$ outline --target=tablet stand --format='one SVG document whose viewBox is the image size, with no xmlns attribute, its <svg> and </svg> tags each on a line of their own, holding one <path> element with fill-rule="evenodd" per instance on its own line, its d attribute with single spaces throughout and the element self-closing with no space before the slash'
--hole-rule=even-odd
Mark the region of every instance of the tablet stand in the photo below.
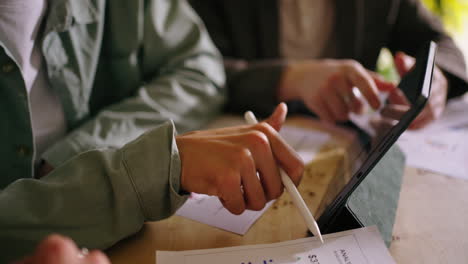
<svg viewBox="0 0 468 264">
<path fill-rule="evenodd" d="M 332 221 L 327 224 L 325 228 L 321 230 L 323 234 L 337 232 L 367 226 L 376 225 L 379 229 L 385 242 L 389 246 L 392 239 L 392 232 L 396 214 L 402 180 L 405 164 L 405 157 L 398 146 L 394 145 L 385 155 L 351 195 L 348 200 L 345 206 L 338 210 Z"/>
</svg>

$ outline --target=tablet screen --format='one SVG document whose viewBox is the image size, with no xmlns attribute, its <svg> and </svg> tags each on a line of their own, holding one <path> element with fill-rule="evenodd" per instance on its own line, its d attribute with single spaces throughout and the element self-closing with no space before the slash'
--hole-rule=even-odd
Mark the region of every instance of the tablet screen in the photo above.
<svg viewBox="0 0 468 264">
<path fill-rule="evenodd" d="M 320 222 L 321 228 L 346 201 L 349 196 L 385 153 L 420 112 L 424 106 L 428 98 L 431 84 L 435 53 L 435 44 L 431 42 L 425 46 L 417 57 L 417 62 L 413 70 L 404 77 L 398 86 L 405 93 L 410 105 L 402 105 L 393 103 L 389 100 L 388 95 L 383 95 L 382 98 L 383 107 L 378 110 L 369 110 L 365 115 L 351 115 L 352 122 L 341 126 L 342 129 L 353 135 L 356 140 L 350 147 L 345 156 L 342 168 L 331 181 L 319 208 L 317 216 L 320 216 Z"/>
</svg>

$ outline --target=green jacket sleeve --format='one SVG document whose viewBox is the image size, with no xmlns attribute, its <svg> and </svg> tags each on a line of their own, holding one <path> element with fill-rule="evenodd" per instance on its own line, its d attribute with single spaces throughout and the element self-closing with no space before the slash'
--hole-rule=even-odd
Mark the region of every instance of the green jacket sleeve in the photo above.
<svg viewBox="0 0 468 264">
<path fill-rule="evenodd" d="M 65 138 L 50 148 L 43 154 L 43 158 L 56 167 L 63 163 L 72 157 L 82 152 L 102 147 L 118 147 L 135 138 L 144 132 L 168 120 L 172 120 L 180 133 L 199 128 L 217 114 L 220 110 L 225 98 L 223 65 L 221 57 L 211 41 L 202 23 L 189 6 L 184 0 L 168 1 L 153 0 L 148 2 L 143 11 L 142 57 L 140 63 L 145 75 L 149 74 L 154 77 L 146 78 L 147 82 L 138 87 L 134 95 L 100 110 L 98 114 L 73 131 Z M 157 70 L 145 65 L 149 60 L 158 64 Z M 111 5 L 117 3 L 107 3 Z"/>
<path fill-rule="evenodd" d="M 173 124 L 169 122 L 143 135 L 119 149 L 105 149 L 88 151 L 74 157 L 40 180 L 26 179 L 17 180 L 6 188 L 0 191 L 0 232 L 0 263 L 6 263 L 31 252 L 36 244 L 48 234 L 59 233 L 71 237 L 78 245 L 83 247 L 104 249 L 139 230 L 145 221 L 156 221 L 170 216 L 187 198 L 179 194 L 181 165 L 174 137 L 175 130 Z"/>
</svg>

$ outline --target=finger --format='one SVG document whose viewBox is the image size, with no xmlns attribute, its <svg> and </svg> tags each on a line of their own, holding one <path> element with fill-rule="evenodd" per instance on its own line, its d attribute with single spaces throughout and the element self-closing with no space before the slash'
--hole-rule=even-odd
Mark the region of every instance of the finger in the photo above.
<svg viewBox="0 0 468 264">
<path fill-rule="evenodd" d="M 321 120 L 327 123 L 334 123 L 335 121 L 333 114 L 328 108 L 327 104 L 324 102 L 322 98 L 313 98 L 309 101 L 305 101 L 306 104 L 308 108 L 312 110 Z"/>
<path fill-rule="evenodd" d="M 403 116 L 410 108 L 409 106 L 403 105 L 389 104 L 385 106 L 380 113 L 383 117 L 392 119 L 396 120 L 400 120 Z"/>
<path fill-rule="evenodd" d="M 265 171 L 264 166 L 258 156 L 262 157 L 264 153 L 259 153 L 257 147 L 251 147 L 252 158 L 247 159 L 244 161 L 240 171 L 244 195 L 245 204 L 247 209 L 255 210 L 259 210 L 263 209 L 267 201 L 267 196 L 260 180 L 257 176 L 257 169 L 262 177 L 264 177 Z M 276 167 L 276 163 L 272 164 L 268 164 L 273 171 Z M 267 147 L 271 154 L 271 152 L 268 145 Z M 258 142 L 254 144 L 263 144 Z M 246 138 L 245 136 L 242 137 Z"/>
<path fill-rule="evenodd" d="M 337 121 L 334 115 L 327 102 L 322 98 L 318 101 L 320 102 L 319 104 L 323 110 L 329 117 L 331 121 L 328 122 L 335 123 Z"/>
<path fill-rule="evenodd" d="M 415 118 L 411 124 L 410 123 L 409 129 L 413 130 L 422 128 L 428 124 L 435 119 L 433 113 L 430 109 L 431 108 L 425 107 L 421 113 Z"/>
<path fill-rule="evenodd" d="M 251 154 L 251 156 L 244 160 L 237 160 L 242 163 L 241 170 L 242 168 L 241 176 L 243 181 L 244 191 L 247 201 L 247 207 L 252 206 L 257 210 L 262 209 L 266 201 L 278 198 L 282 193 L 284 188 L 281 181 L 278 165 L 272 152 L 268 137 L 264 133 L 257 130 L 253 130 L 245 133 L 241 133 L 234 136 L 230 136 L 230 140 L 248 149 Z M 256 174 L 257 170 L 259 174 L 260 178 L 259 180 Z M 272 127 L 268 128 L 275 131 Z M 269 126 L 267 124 L 263 123 L 265 126 Z"/>
<path fill-rule="evenodd" d="M 335 75 L 330 78 L 329 82 L 329 86 L 324 89 L 322 97 L 326 100 L 326 103 L 333 114 L 335 120 L 343 121 L 348 120 L 349 116 L 349 111 L 348 104 L 351 104 L 351 96 L 353 95 L 352 90 L 347 89 L 347 82 L 341 76 Z M 347 97 L 349 102 L 345 101 L 344 99 L 345 95 Z"/>
<path fill-rule="evenodd" d="M 265 201 L 277 198 L 283 193 L 283 187 L 275 158 L 272 153 L 268 137 L 262 132 L 258 130 L 257 126 L 266 126 L 270 130 L 279 135 L 274 129 L 265 122 L 260 123 L 262 124 L 250 128 L 250 131 L 242 132 L 238 132 L 235 134 L 223 135 L 219 134 L 210 137 L 210 139 L 221 142 L 229 141 L 233 144 L 229 146 L 235 148 L 244 147 L 244 151 L 235 149 L 231 151 L 233 157 L 229 165 L 232 168 L 237 168 L 240 173 L 245 188 L 244 192 L 246 199 L 247 207 L 251 207 L 260 209 L 263 208 Z M 228 188 L 223 187 L 216 195 L 221 196 L 222 193 L 229 192 Z M 257 183 L 258 179 L 256 176 L 256 170 L 258 170 L 260 175 L 261 182 Z M 236 188 L 234 183 L 230 188 Z M 218 185 L 223 185 L 227 184 L 223 182 Z M 243 153 L 248 150 L 248 153 Z"/>
<path fill-rule="evenodd" d="M 378 96 L 378 90 L 372 78 L 363 67 L 359 64 L 355 63 L 345 64 L 348 65 L 344 68 L 349 81 L 351 85 L 358 88 L 369 103 L 374 109 L 378 109 L 380 106 L 380 100 Z"/>
<path fill-rule="evenodd" d="M 73 241 L 65 237 L 58 235 L 50 235 L 42 242 L 38 246 L 33 257 L 34 262 L 38 263 L 51 264 L 71 263 L 75 263 L 77 259 L 79 251 Z"/>
<path fill-rule="evenodd" d="M 241 215 L 245 210 L 245 204 L 242 198 L 244 197 L 240 196 L 239 196 L 234 199 L 229 198 L 227 199 L 226 199 L 219 197 L 218 198 L 225 209 L 226 209 L 231 213 L 235 215 Z"/>
<path fill-rule="evenodd" d="M 218 196 L 223 205 L 227 210 L 236 215 L 239 215 L 244 212 L 246 207 L 243 194 L 241 188 L 241 182 L 240 169 L 236 169 L 230 172 L 225 172 L 225 177 L 223 177 L 223 183 L 219 184 L 220 188 L 220 192 L 219 196 Z M 238 157 L 242 157 L 244 154 L 239 155 L 235 155 Z"/>
<path fill-rule="evenodd" d="M 374 81 L 376 85 L 378 90 L 384 92 L 390 92 L 396 89 L 396 85 L 383 79 L 380 75 L 374 72 L 370 71 L 367 72 L 370 74 Z"/>
<path fill-rule="evenodd" d="M 287 105 L 284 103 L 280 103 L 275 109 L 272 115 L 266 120 L 265 121 L 271 125 L 276 131 L 279 131 L 284 123 L 286 118 L 288 109 L 287 110 Z"/>
<path fill-rule="evenodd" d="M 246 209 L 258 211 L 263 209 L 269 199 L 267 197 L 260 181 L 256 174 L 253 175 L 253 177 L 249 175 L 250 176 L 242 175 L 242 183 L 244 194 Z"/>
<path fill-rule="evenodd" d="M 348 93 L 350 100 L 349 98 L 348 106 L 352 112 L 356 113 L 357 114 L 362 114 L 364 109 L 363 99 L 364 100 L 362 93 L 359 89 L 359 88 L 353 86 L 350 82 L 346 80 L 346 85 L 345 85 L 343 90 L 339 91 L 343 94 L 344 94 Z"/>
<path fill-rule="evenodd" d="M 410 130 L 415 130 L 420 129 L 424 127 L 430 123 L 430 122 L 434 120 L 428 116 L 427 116 L 417 119 L 414 120 L 409 127 Z"/>
<path fill-rule="evenodd" d="M 248 146 L 252 154 L 255 164 L 256 168 L 259 172 L 260 177 L 266 199 L 271 200 L 278 198 L 282 194 L 284 187 L 281 181 L 281 179 L 278 166 L 274 156 L 273 155 L 268 137 L 263 133 L 257 131 L 253 133 L 249 133 L 247 137 L 243 137 L 249 142 L 245 142 Z"/>
<path fill-rule="evenodd" d="M 364 107 L 361 94 L 357 88 L 350 87 L 346 89 L 351 91 L 350 96 L 350 101 L 349 106 L 352 112 L 356 113 L 357 114 L 361 114 L 363 111 Z"/>
<path fill-rule="evenodd" d="M 334 120 L 339 121 L 344 121 L 348 120 L 349 116 L 349 110 L 347 104 L 347 102 L 343 99 L 344 98 L 336 93 L 329 93 L 323 98 L 325 99 L 325 103 L 330 111 L 332 112 Z"/>
<path fill-rule="evenodd" d="M 362 102 L 353 92 L 351 98 L 351 106 L 352 112 L 356 113 L 357 114 L 361 114 L 364 110 L 364 106 Z"/>
<path fill-rule="evenodd" d="M 253 130 L 235 135 L 223 136 L 216 136 L 217 141 L 227 139 L 239 146 L 245 147 L 249 151 L 250 155 L 237 155 L 236 162 L 240 163 L 240 168 L 247 208 L 252 207 L 257 210 L 262 209 L 266 201 L 278 198 L 282 193 L 284 188 L 282 184 L 278 169 L 278 165 L 272 152 L 268 137 L 263 132 L 256 130 Z M 266 123 L 260 123 L 264 126 L 267 126 L 276 133 L 274 129 Z M 260 179 L 255 175 L 258 170 Z"/>
<path fill-rule="evenodd" d="M 268 138 L 271 148 L 274 159 L 278 162 L 280 167 L 283 168 L 288 175 L 295 184 L 298 185 L 302 177 L 304 169 L 304 163 L 301 158 L 281 137 L 273 128 L 265 123 L 260 123 L 255 127 L 260 131 L 264 133 Z"/>
<path fill-rule="evenodd" d="M 398 88 L 390 92 L 388 99 L 390 103 L 400 105 L 404 105 L 409 106 L 411 105 L 409 101 L 404 94 L 401 89 Z"/>
<path fill-rule="evenodd" d="M 401 77 L 405 76 L 409 71 L 411 71 L 415 64 L 415 60 L 412 56 L 407 55 L 403 52 L 400 51 L 395 54 L 394 61 L 395 66 L 400 76 Z"/>
</svg>

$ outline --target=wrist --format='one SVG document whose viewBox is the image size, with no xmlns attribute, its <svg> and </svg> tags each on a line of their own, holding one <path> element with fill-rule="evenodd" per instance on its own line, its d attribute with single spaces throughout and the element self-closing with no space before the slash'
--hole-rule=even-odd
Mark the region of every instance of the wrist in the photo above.
<svg viewBox="0 0 468 264">
<path fill-rule="evenodd" d="M 449 87 L 449 82 L 447 76 L 445 72 L 437 66 L 435 66 L 435 71 L 436 71 L 439 78 L 439 81 L 443 87 L 447 90 L 451 87 Z"/>
<path fill-rule="evenodd" d="M 298 92 L 297 83 L 299 76 L 298 66 L 296 62 L 292 62 L 285 67 L 283 71 L 278 85 L 277 92 L 277 96 L 279 101 L 288 101 L 300 98 L 300 96 Z"/>
</svg>

